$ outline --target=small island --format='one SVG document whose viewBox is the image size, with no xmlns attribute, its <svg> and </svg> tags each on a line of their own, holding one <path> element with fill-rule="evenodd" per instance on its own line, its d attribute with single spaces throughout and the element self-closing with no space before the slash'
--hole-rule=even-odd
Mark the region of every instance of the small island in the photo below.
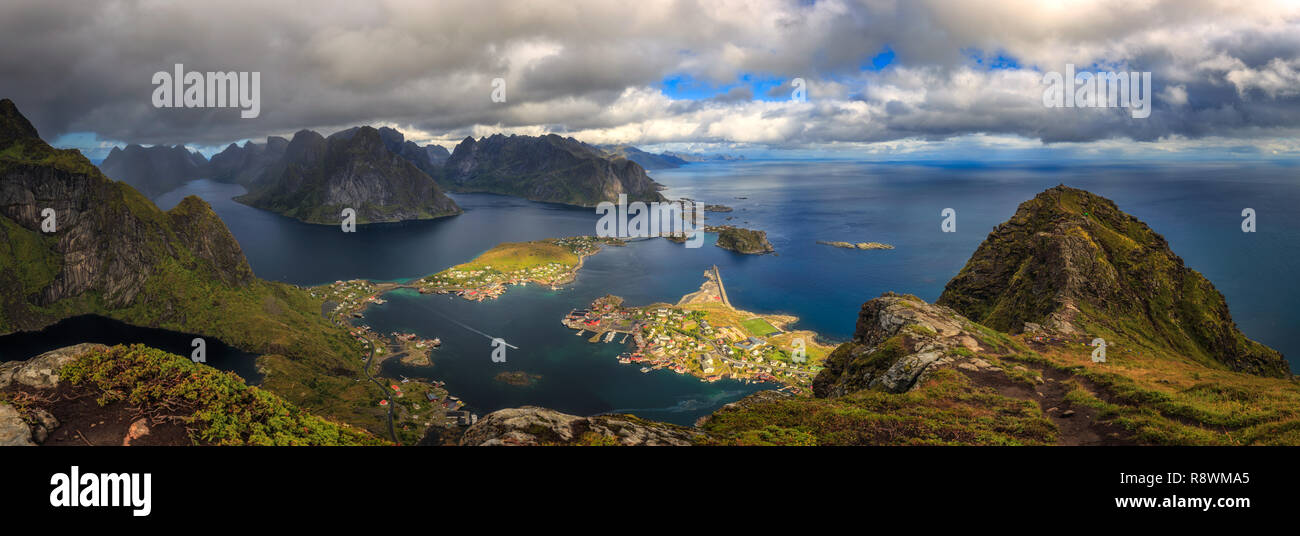
<svg viewBox="0 0 1300 536">
<path fill-rule="evenodd" d="M 612 238 L 598 238 L 591 235 L 567 238 L 500 244 L 468 262 L 417 280 L 413 285 L 421 293 L 453 294 L 472 301 L 480 301 L 498 298 L 510 286 L 534 283 L 553 287 L 573 281 L 586 256 L 597 253 L 603 245 L 622 246 L 625 242 Z"/>
<path fill-rule="evenodd" d="M 890 250 L 895 248 L 892 245 L 878 242 L 865 242 L 855 243 L 840 241 L 830 241 L 818 240 L 816 243 L 846 249 L 871 250 Z"/>
<path fill-rule="evenodd" d="M 767 239 L 765 231 L 759 231 L 729 226 L 706 227 L 706 231 L 718 233 L 716 246 L 743 254 L 758 254 L 771 253 L 776 250 Z"/>
<path fill-rule="evenodd" d="M 521 371 L 506 371 L 497 374 L 494 378 L 496 381 L 508 384 L 514 386 L 524 387 L 532 385 L 541 380 L 542 375 L 529 373 Z"/>
</svg>

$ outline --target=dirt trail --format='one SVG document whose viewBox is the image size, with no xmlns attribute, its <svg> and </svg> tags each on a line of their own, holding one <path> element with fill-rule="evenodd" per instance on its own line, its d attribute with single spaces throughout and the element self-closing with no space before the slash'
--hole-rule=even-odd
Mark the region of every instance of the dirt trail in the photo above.
<svg viewBox="0 0 1300 536">
<path fill-rule="evenodd" d="M 57 419 L 60 425 L 50 432 L 41 445 L 88 446 L 121 446 L 132 423 L 143 418 L 148 426 L 148 434 L 131 441 L 131 445 L 160 446 L 181 446 L 194 444 L 185 425 L 169 420 L 152 420 L 128 404 L 120 401 L 101 406 L 97 402 L 97 397 L 83 389 L 73 387 L 64 383 L 53 389 L 39 390 L 24 386 L 18 387 L 12 386 L 6 390 L 11 393 L 32 396 L 28 400 L 40 400 L 34 404 L 47 411 Z"/>
<path fill-rule="evenodd" d="M 1083 388 L 1096 395 L 1097 391 L 1089 382 L 1063 371 L 1027 365 L 1021 365 L 1042 374 L 1044 382 L 1032 387 L 1025 383 L 1014 380 L 1001 371 L 984 370 L 980 371 L 963 370 L 976 384 L 994 389 L 1003 396 L 1032 401 L 1038 404 L 1043 412 L 1058 428 L 1058 444 L 1070 446 L 1085 445 L 1137 445 L 1126 430 L 1116 425 L 1097 421 L 1098 410 L 1090 407 L 1072 404 L 1064 399 L 1071 389 L 1065 382 L 1074 379 Z"/>
</svg>

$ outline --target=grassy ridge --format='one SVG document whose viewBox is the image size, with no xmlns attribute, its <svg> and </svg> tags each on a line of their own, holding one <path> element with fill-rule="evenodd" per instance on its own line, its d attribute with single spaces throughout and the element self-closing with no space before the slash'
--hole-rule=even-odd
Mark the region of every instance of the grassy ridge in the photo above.
<svg viewBox="0 0 1300 536">
<path fill-rule="evenodd" d="M 185 358 L 141 345 L 119 346 L 100 351 L 93 351 L 65 365 L 59 372 L 60 378 L 72 384 L 90 388 L 99 393 L 97 400 L 100 405 L 123 401 L 148 413 L 184 414 L 191 440 L 197 444 L 290 446 L 297 445 L 381 445 L 387 443 L 368 433 L 322 419 L 265 390 L 247 386 L 237 375 L 197 364 Z"/>
<path fill-rule="evenodd" d="M 899 395 L 872 390 L 862 390 L 846 396 L 830 399 L 799 397 L 755 403 L 742 408 L 725 408 L 715 413 L 701 428 L 710 436 L 703 443 L 717 445 L 1044 445 L 1056 442 L 1056 427 L 1034 403 L 1002 396 L 990 389 L 974 385 L 967 377 L 953 370 L 940 370 L 929 377 L 917 390 Z"/>
</svg>

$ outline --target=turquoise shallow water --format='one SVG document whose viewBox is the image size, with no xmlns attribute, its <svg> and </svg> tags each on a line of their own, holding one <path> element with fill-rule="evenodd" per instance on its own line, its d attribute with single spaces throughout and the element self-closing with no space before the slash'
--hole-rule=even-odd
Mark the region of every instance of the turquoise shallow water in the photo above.
<svg viewBox="0 0 1300 536">
<path fill-rule="evenodd" d="M 733 303 L 744 309 L 800 316 L 797 327 L 815 330 L 834 341 L 850 338 L 861 303 L 886 291 L 911 293 L 932 301 L 994 226 L 1010 217 L 1019 203 L 1060 182 L 1108 197 L 1165 236 L 1188 265 L 1204 273 L 1227 298 L 1235 319 L 1247 335 L 1284 352 L 1294 365 L 1300 355 L 1300 288 L 1290 276 L 1300 265 L 1300 217 L 1291 209 L 1300 203 L 1297 168 L 1280 165 L 1051 165 L 889 164 L 834 161 L 752 161 L 696 164 L 652 174 L 669 188 L 664 194 L 733 206 L 733 213 L 709 213 L 710 223 L 727 223 L 765 230 L 779 254 L 745 257 L 711 246 L 691 250 L 659 239 L 639 242 L 590 257 L 577 281 L 557 291 L 536 287 L 514 287 L 499 300 L 479 303 L 406 293 L 392 293 L 387 304 L 369 309 L 365 321 L 380 331 L 410 331 L 445 340 L 431 368 L 387 364 L 391 373 L 440 379 L 479 412 L 531 403 L 580 414 L 621 411 L 684 424 L 763 386 L 724 382 L 710 384 L 662 370 L 643 375 L 636 367 L 616 363 L 619 344 L 589 344 L 558 323 L 563 314 L 609 292 L 636 304 L 674 300 L 698 288 L 705 268 L 719 265 Z M 595 211 L 489 195 L 456 195 L 466 214 L 431 222 L 362 226 L 356 234 L 342 234 L 337 228 L 303 224 L 230 201 L 242 187 L 197 180 L 156 200 L 165 209 L 192 193 L 207 199 L 235 234 L 257 275 L 303 285 L 355 278 L 390 280 L 418 277 L 467 260 L 498 243 L 595 233 Z M 888 251 L 848 251 L 814 243 L 818 240 L 881 241 L 898 247 Z M 503 338 L 520 348 L 509 351 L 506 364 L 491 362 L 489 340 L 459 324 Z M 542 375 L 534 386 L 514 387 L 492 379 L 506 369 Z M 940 233 L 940 212 L 947 207 L 957 211 L 957 233 Z M 1258 233 L 1241 233 L 1241 209 L 1257 210 Z"/>
</svg>

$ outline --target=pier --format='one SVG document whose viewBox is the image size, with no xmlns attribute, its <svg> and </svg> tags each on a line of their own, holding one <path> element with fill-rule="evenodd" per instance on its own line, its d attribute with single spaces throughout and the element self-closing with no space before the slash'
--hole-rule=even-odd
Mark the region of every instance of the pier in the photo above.
<svg viewBox="0 0 1300 536">
<path fill-rule="evenodd" d="M 733 307 L 730 303 L 720 275 L 720 271 L 716 265 L 712 265 L 712 270 L 722 303 L 728 307 Z"/>
</svg>

